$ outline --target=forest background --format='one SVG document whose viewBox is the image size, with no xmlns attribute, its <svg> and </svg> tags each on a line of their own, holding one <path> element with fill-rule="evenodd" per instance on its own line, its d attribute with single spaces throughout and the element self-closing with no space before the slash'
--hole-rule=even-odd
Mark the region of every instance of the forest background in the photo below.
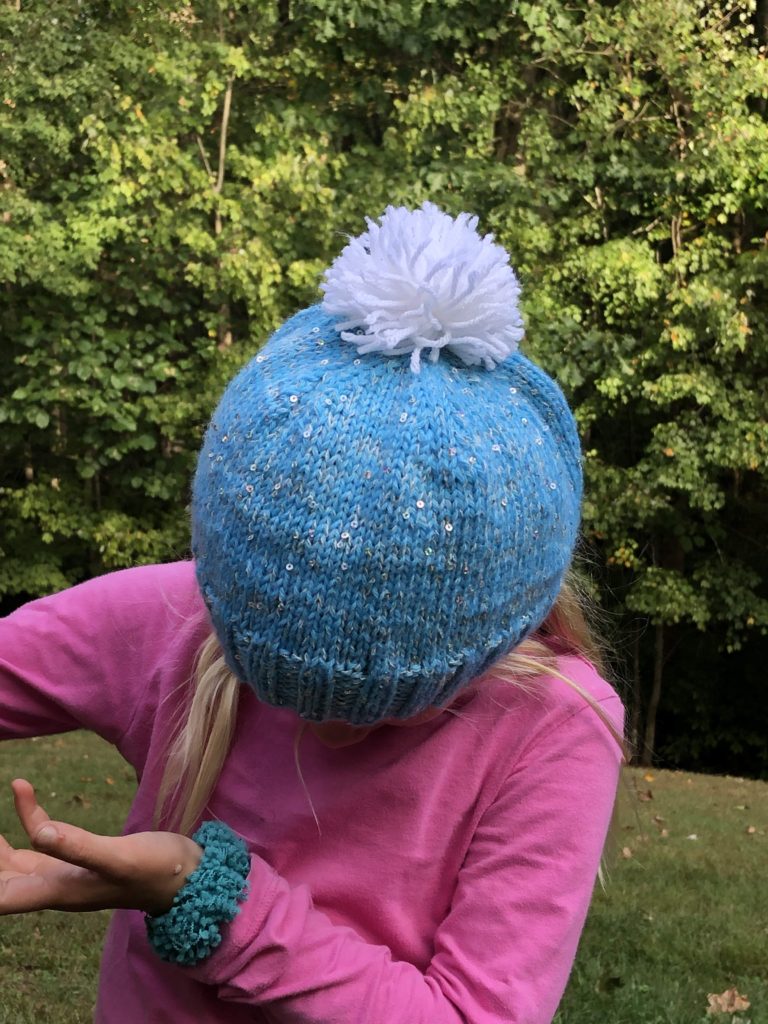
<svg viewBox="0 0 768 1024">
<path fill-rule="evenodd" d="M 630 726 L 640 756 L 671 766 L 768 778 L 768 543 L 768 0 L 607 2 L 536 0 L 262 0 L 141 3 L 107 0 L 1 0 L 0 25 L 0 608 L 6 612 L 26 600 L 119 567 L 184 557 L 188 550 L 188 490 L 202 431 L 224 383 L 287 315 L 317 299 L 320 275 L 346 239 L 390 203 L 414 206 L 429 198 L 454 214 L 467 209 L 508 249 L 523 283 L 528 353 L 559 378 L 575 409 L 585 450 L 584 567 L 606 613 L 605 633 L 630 710 Z"/>
</svg>

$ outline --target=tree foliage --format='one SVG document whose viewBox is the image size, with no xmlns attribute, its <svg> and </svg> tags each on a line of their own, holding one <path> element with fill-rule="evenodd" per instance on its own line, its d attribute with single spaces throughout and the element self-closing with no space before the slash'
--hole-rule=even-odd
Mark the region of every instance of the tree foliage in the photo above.
<svg viewBox="0 0 768 1024">
<path fill-rule="evenodd" d="M 752 672 L 768 630 L 766 461 L 768 205 L 768 5 L 762 0 L 658 0 L 578 3 L 451 0 L 319 0 L 158 2 L 23 0 L 0 6 L 0 324 L 3 351 L 0 593 L 11 603 L 120 566 L 176 557 L 186 552 L 188 484 L 201 431 L 221 385 L 288 313 L 316 298 L 319 276 L 344 239 L 390 202 L 416 204 L 430 197 L 452 212 L 471 209 L 510 251 L 524 283 L 530 353 L 558 376 L 573 400 L 584 438 L 588 484 L 584 527 L 603 601 L 614 610 L 620 649 L 638 683 L 633 724 L 651 742 L 665 665 L 669 676 L 662 704 L 672 713 L 692 685 L 679 652 L 705 646 L 726 675 L 736 650 Z M 711 701 L 697 719 L 697 757 L 738 744 L 768 774 L 768 753 L 736 717 L 721 727 Z M 691 755 L 679 733 L 655 743 L 673 759 Z M 766 700 L 755 712 L 768 724 Z"/>
</svg>

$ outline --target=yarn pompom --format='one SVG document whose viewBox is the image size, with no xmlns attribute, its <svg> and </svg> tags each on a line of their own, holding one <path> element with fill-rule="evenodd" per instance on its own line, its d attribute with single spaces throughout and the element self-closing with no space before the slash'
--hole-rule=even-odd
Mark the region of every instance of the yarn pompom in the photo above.
<svg viewBox="0 0 768 1024">
<path fill-rule="evenodd" d="M 336 326 L 342 339 L 355 344 L 359 354 L 375 352 L 393 356 L 411 353 L 411 370 L 420 373 L 422 351 L 426 351 L 431 362 L 436 362 L 443 347 L 451 351 L 467 365 L 481 365 L 491 370 L 516 349 L 525 332 L 519 308 L 520 287 L 505 250 L 493 241 L 491 233 L 481 237 L 477 230 L 478 219 L 463 212 L 454 218 L 427 201 L 416 211 L 389 205 L 379 222 L 366 218 L 368 230 L 351 240 L 325 274 L 323 307 L 329 313 L 340 318 Z"/>
</svg>

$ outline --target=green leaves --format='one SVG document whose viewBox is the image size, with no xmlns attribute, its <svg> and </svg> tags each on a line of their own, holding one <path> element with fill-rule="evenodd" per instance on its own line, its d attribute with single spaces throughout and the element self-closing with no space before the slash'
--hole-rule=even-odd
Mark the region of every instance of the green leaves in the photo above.
<svg viewBox="0 0 768 1024">
<path fill-rule="evenodd" d="M 304 4 L 73 4 L 54 0 L 45 5 L 0 6 L 0 207 L 0 331 L 5 359 L 0 394 L 3 538 L 28 561 L 0 562 L 0 595 L 27 594 L 121 564 L 178 556 L 187 544 L 184 506 L 201 431 L 221 387 L 284 317 L 318 298 L 319 277 L 348 235 L 391 202 L 417 204 L 429 197 L 452 212 L 471 209 L 509 251 L 523 281 L 528 353 L 555 374 L 570 396 L 585 442 L 588 487 L 583 520 L 605 599 L 622 625 L 642 619 L 707 632 L 728 648 L 765 629 L 766 521 L 768 321 L 764 283 L 768 274 L 768 73 L 763 26 L 749 0 L 653 0 L 565 7 L 559 3 L 316 1 Z"/>
</svg>

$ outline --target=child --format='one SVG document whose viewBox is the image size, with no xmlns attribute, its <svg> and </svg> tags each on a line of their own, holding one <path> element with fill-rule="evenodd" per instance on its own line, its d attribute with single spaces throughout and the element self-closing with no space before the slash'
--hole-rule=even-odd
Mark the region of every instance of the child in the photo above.
<svg viewBox="0 0 768 1024">
<path fill-rule="evenodd" d="M 193 485 L 193 562 L 125 569 L 32 603 L 0 622 L 0 739 L 89 727 L 113 743 L 136 770 L 139 785 L 122 837 L 100 837 L 47 818 L 26 781 L 14 782 L 15 805 L 35 850 L 0 845 L 0 912 L 115 907 L 102 962 L 96 1020 L 104 1024 L 148 1022 L 290 1022 L 294 1024 L 542 1024 L 551 1021 L 566 983 L 590 899 L 615 795 L 621 752 L 622 704 L 594 666 L 594 652 L 567 574 L 577 534 L 581 493 L 580 451 L 574 421 L 556 384 L 515 350 L 523 334 L 516 279 L 505 252 L 465 214 L 453 219 L 429 204 L 414 212 L 392 207 L 348 245 L 326 274 L 324 302 L 292 317 L 228 386 L 208 430 Z"/>
</svg>

